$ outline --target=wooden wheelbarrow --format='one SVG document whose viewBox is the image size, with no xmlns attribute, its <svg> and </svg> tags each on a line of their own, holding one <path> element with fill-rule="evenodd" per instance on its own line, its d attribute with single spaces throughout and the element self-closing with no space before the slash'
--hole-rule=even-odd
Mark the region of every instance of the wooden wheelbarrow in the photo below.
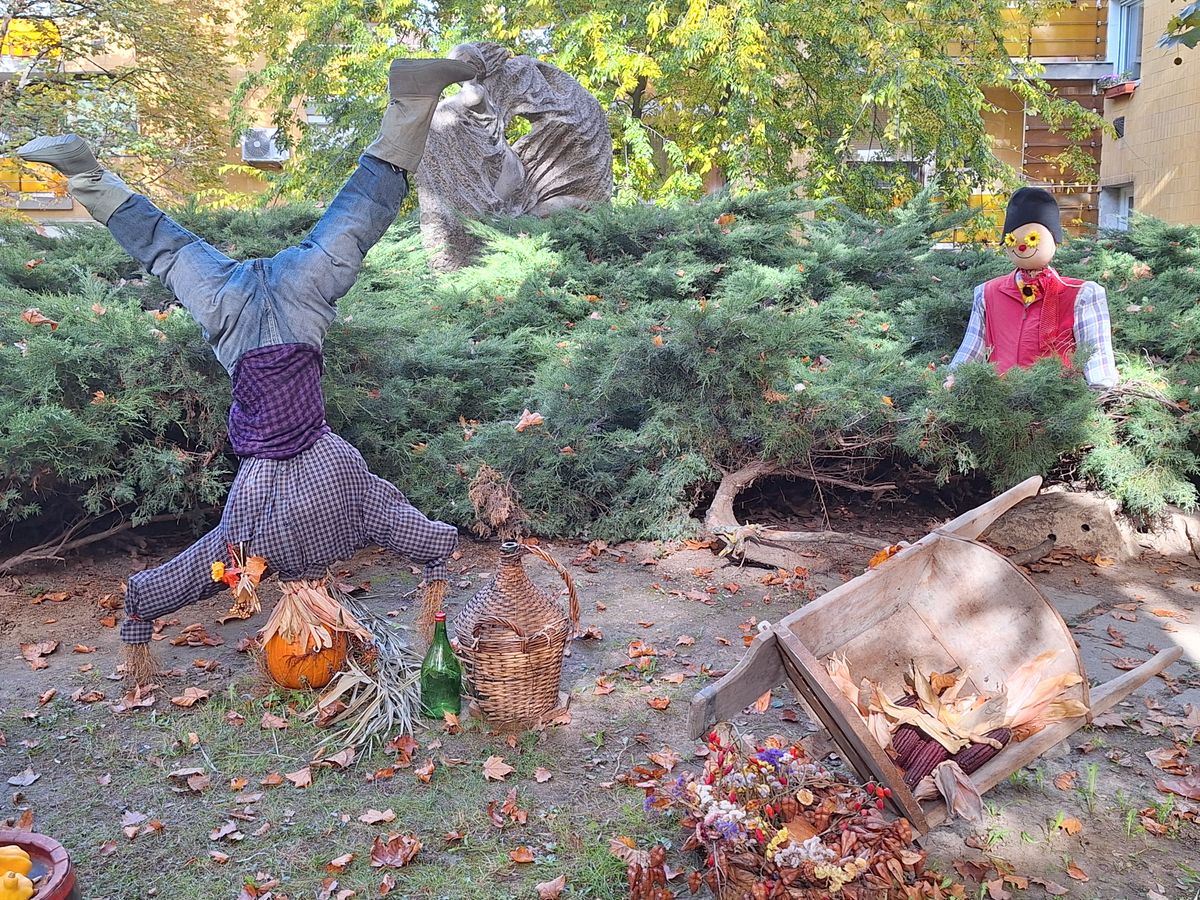
<svg viewBox="0 0 1200 900">
<path fill-rule="evenodd" d="M 731 719 L 770 688 L 787 681 L 819 717 L 847 761 L 864 780 L 873 780 L 892 789 L 892 806 L 923 834 L 948 816 L 942 800 L 918 802 L 903 781 L 903 773 L 866 729 L 866 725 L 829 678 L 825 663 L 833 654 L 844 654 L 855 679 L 870 678 L 894 699 L 905 692 L 904 677 L 914 659 L 923 671 L 947 671 L 958 667 L 969 674 L 966 691 L 995 694 L 1008 674 L 1042 651 L 1061 650 L 1044 675 L 1077 672 L 1084 681 L 1071 690 L 1090 710 L 1088 715 L 1052 723 L 1023 742 L 1013 742 L 970 776 L 983 794 L 1131 693 L 1181 657 L 1182 647 L 1165 649 L 1135 669 L 1091 689 L 1077 647 L 1063 619 L 1032 582 L 1005 557 L 975 539 L 1009 508 L 1038 492 L 1042 479 L 1034 477 L 941 527 L 864 574 L 831 591 L 759 634 L 734 670 L 693 697 L 689 718 L 690 735 L 697 739 L 715 723 Z"/>
</svg>

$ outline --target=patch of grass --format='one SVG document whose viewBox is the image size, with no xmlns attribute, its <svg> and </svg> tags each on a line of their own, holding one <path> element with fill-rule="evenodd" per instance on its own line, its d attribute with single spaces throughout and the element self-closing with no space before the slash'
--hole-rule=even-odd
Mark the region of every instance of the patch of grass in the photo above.
<svg viewBox="0 0 1200 900">
<path fill-rule="evenodd" d="M 68 700 L 51 700 L 32 721 L 10 711 L 1 719 L 11 749 L 24 750 L 41 779 L 27 790 L 39 830 L 60 840 L 71 852 L 82 885 L 102 886 L 105 897 L 137 897 L 155 886 L 157 895 L 219 900 L 236 896 L 245 880 L 279 879 L 279 890 L 296 897 L 314 896 L 329 876 L 363 896 L 375 896 L 386 870 L 396 878 L 396 895 L 415 900 L 490 900 L 533 895 L 532 885 L 566 873 L 573 897 L 618 900 L 624 893 L 624 864 L 608 852 L 609 840 L 622 833 L 643 843 L 673 836 L 678 828 L 670 822 L 649 823 L 642 811 L 640 793 L 616 784 L 604 790 L 574 775 L 590 747 L 578 733 L 523 734 L 512 748 L 503 738 L 469 727 L 454 737 L 437 729 L 416 735 L 422 749 L 390 779 L 366 780 L 381 767 L 396 764 L 393 755 L 381 751 L 357 760 L 346 771 L 314 767 L 312 787 L 260 785 L 267 773 L 291 773 L 308 765 L 322 733 L 289 713 L 287 730 L 265 730 L 258 725 L 265 710 L 281 715 L 307 707 L 308 695 L 262 690 L 251 680 L 232 685 L 189 711 L 167 706 L 162 691 L 157 708 L 115 718 L 104 704 L 83 708 Z M 396 871 L 371 868 L 369 854 L 375 837 L 393 832 L 413 832 L 425 845 L 412 864 Z M 528 810 L 528 822 L 495 827 L 485 811 L 491 800 L 500 806 L 514 787 L 518 805 Z M 129 810 L 163 822 L 162 832 L 122 834 L 122 815 Z M 503 756 L 515 770 L 505 782 L 489 782 L 482 775 L 482 762 L 491 754 Z M 167 776 L 176 769 L 202 769 L 212 780 L 199 794 Z M 394 811 L 392 822 L 368 825 L 358 819 L 369 808 Z M 243 839 L 211 841 L 210 833 L 232 819 Z M 413 769 L 430 756 L 437 765 L 429 785 L 418 781 Z M 508 854 L 522 845 L 534 851 L 534 864 L 517 864 Z M 347 852 L 357 856 L 342 872 L 329 873 L 328 862 Z M 540 786 L 532 777 L 539 767 L 555 773 L 552 781 Z M 231 779 L 247 779 L 242 791 L 231 790 Z M 230 712 L 245 717 L 241 726 L 228 721 Z M 446 841 L 448 832 L 459 832 L 461 841 Z"/>
</svg>

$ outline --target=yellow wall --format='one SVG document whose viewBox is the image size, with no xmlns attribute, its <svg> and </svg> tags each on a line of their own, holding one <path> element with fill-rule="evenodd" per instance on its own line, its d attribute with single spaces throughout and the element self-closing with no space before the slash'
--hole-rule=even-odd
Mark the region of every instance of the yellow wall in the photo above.
<svg viewBox="0 0 1200 900">
<path fill-rule="evenodd" d="M 1178 7 L 1169 0 L 1145 0 L 1141 80 L 1133 95 L 1105 101 L 1105 117 L 1109 121 L 1125 116 L 1125 137 L 1118 139 L 1105 136 L 1101 168 L 1101 186 L 1106 187 L 1133 184 L 1135 211 L 1177 223 L 1200 224 L 1200 48 L 1163 50 L 1154 45 Z"/>
</svg>

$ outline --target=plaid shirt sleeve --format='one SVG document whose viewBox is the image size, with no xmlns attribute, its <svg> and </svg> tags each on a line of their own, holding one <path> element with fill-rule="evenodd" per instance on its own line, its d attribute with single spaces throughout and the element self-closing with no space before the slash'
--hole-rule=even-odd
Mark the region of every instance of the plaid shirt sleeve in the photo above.
<svg viewBox="0 0 1200 900">
<path fill-rule="evenodd" d="M 949 369 L 953 370 L 964 363 L 986 359 L 986 349 L 984 343 L 984 312 L 983 285 L 978 285 L 975 289 L 970 319 L 963 339 L 955 355 L 949 365 Z"/>
<path fill-rule="evenodd" d="M 1119 382 L 1113 351 L 1110 316 L 1104 288 L 1093 282 L 1085 282 L 1076 300 L 1074 331 L 1077 346 L 1089 346 L 1094 349 L 1084 368 L 1084 377 L 1091 388 L 1111 388 Z"/>
</svg>

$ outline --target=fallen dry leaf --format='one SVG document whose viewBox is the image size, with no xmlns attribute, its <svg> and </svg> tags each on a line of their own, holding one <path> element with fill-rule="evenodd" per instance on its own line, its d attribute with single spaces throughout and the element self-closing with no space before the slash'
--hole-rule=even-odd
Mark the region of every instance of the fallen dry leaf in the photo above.
<svg viewBox="0 0 1200 900">
<path fill-rule="evenodd" d="M 648 758 L 664 769 L 669 773 L 681 761 L 681 757 L 670 747 L 664 746 L 662 750 L 658 752 L 648 754 Z"/>
<path fill-rule="evenodd" d="M 298 788 L 307 788 L 311 786 L 312 782 L 311 767 L 306 766 L 292 773 L 285 773 L 284 777 L 291 782 Z"/>
<path fill-rule="evenodd" d="M 390 834 L 386 840 L 381 836 L 377 836 L 372 846 L 370 854 L 370 866 L 375 867 L 403 867 L 413 860 L 423 845 L 414 835 L 406 834 Z"/>
<path fill-rule="evenodd" d="M 543 767 L 539 767 L 534 774 L 535 779 L 537 783 L 544 783 L 548 781 L 553 777 L 553 773 Z"/>
<path fill-rule="evenodd" d="M 656 710 L 662 711 L 665 710 L 669 707 L 671 702 L 670 698 L 661 696 L 647 699 L 646 703 L 650 707 Z"/>
<path fill-rule="evenodd" d="M 635 842 L 627 836 L 620 836 L 610 839 L 609 852 L 629 865 L 639 865 L 646 867 L 649 863 L 649 851 L 637 849 Z"/>
<path fill-rule="evenodd" d="M 353 747 L 348 747 L 324 759 L 314 759 L 312 764 L 318 767 L 327 767 L 340 769 L 344 769 L 350 766 L 353 762 L 356 756 L 356 752 Z"/>
<path fill-rule="evenodd" d="M 21 315 L 21 320 L 26 323 L 34 326 L 49 325 L 51 331 L 55 331 L 59 327 L 59 323 L 43 315 L 38 308 L 27 308 Z M 34 268 L 27 263 L 26 268 Z"/>
<path fill-rule="evenodd" d="M 1051 880 L 1036 878 L 1031 878 L 1030 881 L 1041 886 L 1046 893 L 1052 896 L 1061 896 L 1070 892 L 1067 888 Z"/>
<path fill-rule="evenodd" d="M 1122 670 L 1131 670 L 1136 668 L 1146 661 L 1141 659 L 1130 657 L 1119 657 L 1110 660 L 1110 664 L 1115 668 Z"/>
<path fill-rule="evenodd" d="M 155 694 L 140 687 L 126 694 L 116 703 L 111 706 L 115 713 L 122 713 L 138 708 L 144 708 L 153 706 L 156 700 Z"/>
<path fill-rule="evenodd" d="M 210 858 L 216 863 L 222 865 L 228 863 L 230 858 L 229 855 L 221 851 L 213 849 L 209 851 Z"/>
<path fill-rule="evenodd" d="M 682 673 L 673 673 L 664 676 L 660 679 L 664 682 L 676 685 L 682 684 L 686 676 Z"/>
<path fill-rule="evenodd" d="M 418 780 L 426 784 L 430 783 L 433 774 L 435 770 L 435 764 L 432 756 L 422 765 L 414 770 L 414 774 Z"/>
<path fill-rule="evenodd" d="M 48 668 L 48 665 L 42 657 L 52 654 L 60 644 L 57 640 L 48 640 L 46 641 L 23 643 L 19 645 L 21 655 L 30 665 L 33 670 Z"/>
<path fill-rule="evenodd" d="M 515 862 L 521 864 L 527 864 L 532 863 L 536 860 L 534 854 L 528 846 L 521 846 L 509 851 L 509 857 Z"/>
<path fill-rule="evenodd" d="M 1161 793 L 1173 793 L 1191 800 L 1200 801 L 1200 769 L 1196 769 L 1190 776 L 1183 778 L 1167 778 L 1154 780 L 1155 786 Z"/>
<path fill-rule="evenodd" d="M 599 696 L 607 695 L 615 690 L 615 685 L 612 680 L 603 676 L 599 676 L 596 681 L 596 685 L 593 691 L 594 695 Z"/>
<path fill-rule="evenodd" d="M 1082 882 L 1086 882 L 1090 880 L 1090 876 L 1083 870 L 1073 862 L 1069 863 L 1066 871 L 1069 877 Z"/>
<path fill-rule="evenodd" d="M 262 786 L 277 786 L 283 783 L 284 779 L 278 772 L 272 772 L 260 780 L 259 784 Z"/>
<path fill-rule="evenodd" d="M 43 706 L 49 703 L 57 696 L 58 692 L 56 688 L 51 688 L 39 695 L 38 704 Z"/>
<path fill-rule="evenodd" d="M 88 646 L 83 644 L 76 644 L 73 648 L 73 653 L 87 654 L 96 652 L 97 648 Z"/>
<path fill-rule="evenodd" d="M 330 861 L 326 866 L 326 871 L 335 874 L 340 873 L 346 869 L 353 861 L 356 857 L 356 853 L 348 852 L 337 857 Z"/>
<path fill-rule="evenodd" d="M 390 808 L 384 811 L 380 811 L 372 808 L 367 810 L 364 814 L 358 817 L 359 821 L 369 825 L 391 822 L 395 819 L 396 815 L 394 811 Z"/>
<path fill-rule="evenodd" d="M 12 776 L 7 779 L 7 783 L 12 786 L 21 787 L 25 787 L 30 785 L 37 781 L 42 776 L 38 773 L 35 773 L 31 768 L 27 767 L 26 769 L 16 775 Z"/>
<path fill-rule="evenodd" d="M 198 702 L 205 700 L 211 695 L 211 690 L 193 687 L 187 687 L 181 696 L 171 698 L 170 702 L 174 705 L 185 708 L 190 708 Z"/>
<path fill-rule="evenodd" d="M 990 900 L 1010 900 L 1012 894 L 1004 889 L 1004 882 L 1003 878 L 999 878 L 985 882 L 985 884 Z"/>
<path fill-rule="evenodd" d="M 681 635 L 676 642 L 676 646 L 693 646 L 695 643 L 695 638 L 689 635 Z"/>
<path fill-rule="evenodd" d="M 1069 791 L 1073 789 L 1075 781 L 1078 776 L 1077 771 L 1070 771 L 1059 774 L 1055 779 L 1054 782 L 1055 787 L 1062 791 Z"/>
<path fill-rule="evenodd" d="M 561 873 L 558 877 L 550 881 L 537 884 L 535 888 L 539 900 L 558 900 L 566 886 L 566 875 Z"/>
<path fill-rule="evenodd" d="M 518 433 L 523 432 L 531 427 L 538 426 L 544 424 L 544 417 L 538 413 L 532 413 L 527 407 L 523 412 L 521 417 L 515 428 Z"/>
<path fill-rule="evenodd" d="M 490 756 L 485 762 L 483 766 L 483 771 L 486 780 L 502 781 L 516 769 L 506 763 L 503 757 L 497 756 Z"/>
<path fill-rule="evenodd" d="M 231 819 L 226 821 L 223 825 L 211 831 L 209 835 L 210 840 L 215 841 L 221 840 L 239 833 L 237 823 Z M 232 838 L 236 840 L 241 838 Z"/>
<path fill-rule="evenodd" d="M 1075 835 L 1079 833 L 1083 830 L 1083 824 L 1078 818 L 1071 817 L 1063 819 L 1059 827 L 1069 835 Z"/>
<path fill-rule="evenodd" d="M 758 714 L 762 714 L 766 712 L 770 705 L 772 691 L 768 690 L 758 698 L 752 706 L 753 711 Z"/>
<path fill-rule="evenodd" d="M 286 719 L 268 712 L 264 712 L 263 716 L 260 722 L 260 727 L 264 729 L 286 729 L 288 726 Z"/>
</svg>

